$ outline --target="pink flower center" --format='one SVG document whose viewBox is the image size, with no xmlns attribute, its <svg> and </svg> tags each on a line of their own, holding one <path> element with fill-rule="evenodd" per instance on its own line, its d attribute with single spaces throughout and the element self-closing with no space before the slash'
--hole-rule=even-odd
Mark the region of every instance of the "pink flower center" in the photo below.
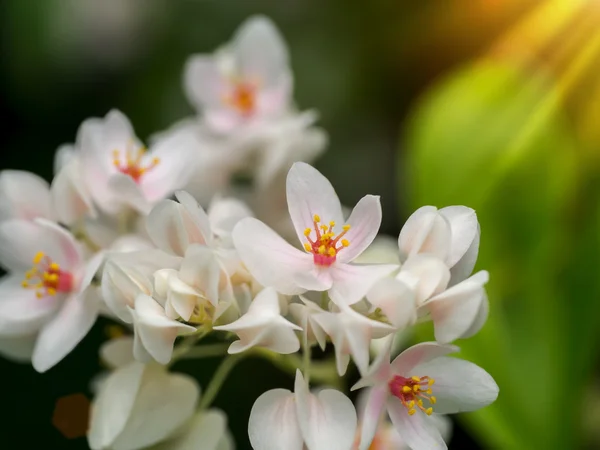
<svg viewBox="0 0 600 450">
<path fill-rule="evenodd" d="M 396 376 L 388 383 L 391 394 L 398 398 L 406 409 L 410 416 L 416 413 L 415 407 L 419 409 L 429 416 L 433 411 L 432 407 L 425 408 L 423 404 L 423 400 L 427 400 L 432 405 L 436 403 L 436 397 L 433 396 L 431 387 L 435 381 L 427 376 L 421 377 L 414 376 L 409 378 L 400 376 Z"/>
<path fill-rule="evenodd" d="M 125 158 L 121 159 L 121 153 L 118 149 L 113 151 L 113 164 L 119 172 L 129 176 L 137 183 L 139 183 L 143 175 L 157 166 L 160 162 L 159 158 L 153 158 L 149 164 L 144 165 L 142 160 L 146 150 L 145 148 L 141 148 L 136 151 L 128 148 L 124 153 Z"/>
<path fill-rule="evenodd" d="M 332 229 L 335 227 L 335 222 L 329 222 L 329 226 L 325 225 L 319 225 L 321 220 L 319 216 L 315 214 L 313 221 L 314 230 L 310 228 L 303 230 L 308 242 L 303 245 L 306 251 L 313 254 L 313 260 L 316 265 L 323 266 L 330 266 L 336 261 L 337 253 L 350 245 L 349 241 L 342 238 L 350 228 L 350 225 L 344 225 L 340 234 L 336 236 Z M 310 236 L 314 231 L 316 235 L 314 241 Z"/>
<path fill-rule="evenodd" d="M 42 252 L 38 252 L 33 259 L 33 267 L 25 273 L 25 278 L 22 283 L 23 288 L 36 289 L 36 297 L 41 298 L 47 295 L 54 296 L 59 292 L 66 293 L 72 291 L 74 282 L 73 276 L 70 272 L 62 270 L 57 262 L 53 262 L 51 258 Z"/>
<path fill-rule="evenodd" d="M 244 81 L 234 82 L 232 92 L 225 96 L 224 102 L 238 111 L 242 116 L 247 117 L 251 116 L 255 112 L 257 104 L 257 87 L 255 83 Z"/>
</svg>

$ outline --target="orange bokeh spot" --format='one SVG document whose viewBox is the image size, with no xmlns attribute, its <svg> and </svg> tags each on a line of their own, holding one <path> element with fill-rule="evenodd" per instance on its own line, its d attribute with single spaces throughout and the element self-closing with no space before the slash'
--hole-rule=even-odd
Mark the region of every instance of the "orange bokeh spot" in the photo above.
<svg viewBox="0 0 600 450">
<path fill-rule="evenodd" d="M 63 397 L 57 400 L 53 414 L 52 421 L 53 426 L 60 431 L 63 436 L 68 439 L 75 439 L 80 437 L 84 437 L 87 433 L 89 422 L 90 408 L 91 404 L 89 400 L 84 394 L 79 393 Z"/>
</svg>

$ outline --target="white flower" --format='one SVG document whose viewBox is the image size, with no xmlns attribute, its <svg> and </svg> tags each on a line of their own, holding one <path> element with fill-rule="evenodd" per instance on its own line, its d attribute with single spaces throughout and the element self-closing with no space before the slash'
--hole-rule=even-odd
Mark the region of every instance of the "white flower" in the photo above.
<svg viewBox="0 0 600 450">
<path fill-rule="evenodd" d="M 198 110 L 202 111 L 207 124 L 217 132 L 227 133 L 249 124 L 278 117 L 286 111 L 289 105 L 292 88 L 292 78 L 289 68 L 287 48 L 275 27 L 268 18 L 257 16 L 249 19 L 242 25 L 229 46 L 213 55 L 194 55 L 188 61 L 185 70 L 185 87 L 188 98 Z"/>
<path fill-rule="evenodd" d="M 432 206 L 423 206 L 413 213 L 406 222 L 400 233 L 398 241 L 402 262 L 411 256 L 421 253 L 427 253 L 437 257 L 444 261 L 451 270 L 452 277 L 451 284 L 455 284 L 465 279 L 472 273 L 478 255 L 480 236 L 480 229 L 475 211 L 465 206 L 452 206 L 443 208 L 439 210 Z"/>
<path fill-rule="evenodd" d="M 313 344 L 316 342 L 323 351 L 326 345 L 327 335 L 325 331 L 316 319 L 317 315 L 324 312 L 318 305 L 302 296 L 300 296 L 301 303 L 296 303 L 290 304 L 288 308 L 291 315 L 300 326 L 302 330 L 303 341 L 304 345 Z"/>
<path fill-rule="evenodd" d="M 0 282 L 0 336 L 10 337 L 29 336 L 39 330 L 32 358 L 34 368 L 42 373 L 60 361 L 83 339 L 94 323 L 98 313 L 100 300 L 95 287 L 89 286 L 103 258 L 103 254 L 99 253 L 86 262 L 78 245 L 70 233 L 56 225 L 42 218 L 35 221 L 11 220 L 0 223 L 0 262 L 10 272 Z"/>
<path fill-rule="evenodd" d="M 88 442 L 92 450 L 133 450 L 142 449 L 165 440 L 173 435 L 192 418 L 199 396 L 200 391 L 195 379 L 181 374 L 170 374 L 162 367 L 156 364 L 144 364 L 134 361 L 119 367 L 105 379 L 92 406 Z"/>
<path fill-rule="evenodd" d="M 278 292 L 288 295 L 300 294 L 308 290 L 323 291 L 328 290 L 331 298 L 336 304 L 352 304 L 358 302 L 376 281 L 396 269 L 396 265 L 354 265 L 349 263 L 367 248 L 377 234 L 381 220 L 381 207 L 378 197 L 369 195 L 362 198 L 356 206 L 347 221 L 343 220 L 341 205 L 335 191 L 329 181 L 315 169 L 304 163 L 295 163 L 289 171 L 287 179 L 287 198 L 289 210 L 298 237 L 304 248 L 304 252 L 290 245 L 263 223 L 255 219 L 249 218 L 240 221 L 233 231 L 233 240 L 241 258 L 251 273 L 262 285 L 274 287 Z M 341 232 L 336 236 L 335 227 L 343 223 Z"/>
<path fill-rule="evenodd" d="M 168 196 L 186 184 L 193 166 L 189 152 L 189 140 L 194 138 L 188 133 L 177 133 L 157 144 L 147 152 L 135 135 L 129 120 L 120 111 L 112 110 L 103 118 L 91 118 L 82 123 L 78 133 L 77 147 L 82 176 L 95 202 L 105 211 L 112 214 L 117 212 L 125 205 L 146 214 L 151 205 Z"/>
<path fill-rule="evenodd" d="M 14 170 L 3 170 L 0 174 L 0 221 L 10 219 L 15 219 L 32 220 L 39 217 L 51 220 L 55 218 L 51 200 L 49 184 L 42 178 L 33 173 L 24 171 Z"/>
<path fill-rule="evenodd" d="M 293 353 L 299 350 L 300 344 L 294 330 L 302 331 L 301 329 L 281 316 L 278 297 L 276 291 L 271 288 L 266 288 L 253 299 L 247 312 L 237 320 L 227 325 L 214 327 L 215 330 L 224 330 L 236 333 L 240 339 L 232 343 L 228 350 L 229 354 L 239 353 L 255 346 L 268 348 L 278 353 L 285 354 Z"/>
<path fill-rule="evenodd" d="M 192 333 L 196 331 L 196 328 L 177 321 L 172 319 L 167 316 L 163 307 L 155 299 L 148 295 L 141 293 L 135 298 L 134 309 L 130 309 L 133 319 L 135 340 L 134 341 L 134 356 L 139 361 L 147 362 L 153 359 L 162 364 L 166 364 L 170 362 L 173 351 L 174 341 L 179 335 Z"/>
<path fill-rule="evenodd" d="M 256 450 L 302 450 L 305 445 L 308 450 L 350 450 L 353 443 L 357 420 L 354 407 L 348 398 L 339 391 L 328 389 L 322 390 L 316 394 L 310 393 L 307 384 L 298 369 L 296 373 L 294 393 L 284 389 L 274 389 L 262 394 L 256 401 L 251 411 L 248 428 L 251 445 Z"/>
<path fill-rule="evenodd" d="M 314 315 L 314 319 L 330 337 L 335 348 L 337 372 L 342 377 L 345 373 L 351 355 L 361 374 L 366 372 L 369 362 L 369 346 L 372 339 L 382 338 L 396 331 L 393 326 L 371 319 L 360 314 L 347 306 L 343 306 L 339 312 L 322 312 Z"/>
<path fill-rule="evenodd" d="M 92 201 L 92 197 L 85 182 L 81 169 L 81 164 L 79 159 L 75 158 L 66 163 L 55 176 L 52 182 L 51 189 L 52 199 L 58 221 L 65 224 L 71 225 L 87 216 L 94 218 L 98 216 Z"/>
<path fill-rule="evenodd" d="M 367 374 L 352 389 L 368 386 L 373 386 L 368 395 L 363 417 L 359 450 L 368 449 L 375 434 L 382 412 L 386 408 L 395 427 L 406 444 L 413 450 L 437 448 L 446 449 L 447 447 L 439 431 L 429 416 L 435 411 L 436 414 L 450 414 L 475 410 L 491 404 L 497 397 L 499 389 L 490 374 L 474 364 L 460 359 L 444 356 L 459 350 L 454 346 L 442 345 L 432 342 L 418 344 L 406 350 L 390 363 L 389 358 L 389 348 L 380 354 Z"/>
</svg>

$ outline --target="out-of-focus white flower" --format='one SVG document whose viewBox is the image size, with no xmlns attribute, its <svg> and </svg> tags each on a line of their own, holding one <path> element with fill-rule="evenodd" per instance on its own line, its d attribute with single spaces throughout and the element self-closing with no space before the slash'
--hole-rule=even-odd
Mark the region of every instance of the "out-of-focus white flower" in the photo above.
<svg viewBox="0 0 600 450">
<path fill-rule="evenodd" d="M 355 409 L 349 399 L 339 391 L 328 389 L 312 394 L 299 370 L 297 369 L 294 393 L 284 389 L 274 389 L 262 394 L 255 402 L 250 415 L 248 429 L 251 444 L 255 450 L 301 450 L 305 447 L 309 450 L 350 450 L 353 444 L 357 421 Z"/>
<path fill-rule="evenodd" d="M 166 364 L 170 362 L 172 356 L 175 339 L 180 335 L 193 333 L 197 329 L 193 327 L 172 319 L 167 316 L 163 307 L 155 299 L 148 295 L 141 293 L 135 298 L 134 307 L 131 311 L 134 327 L 134 356 L 139 361 L 147 362 L 153 359 L 162 364 Z"/>
<path fill-rule="evenodd" d="M 172 436 L 192 418 L 200 392 L 199 387 L 194 379 L 185 375 L 168 373 L 165 368 L 153 363 L 147 365 L 134 361 L 119 367 L 104 380 L 92 406 L 88 442 L 92 450 L 135 450 L 145 448 L 165 440 Z"/>
<path fill-rule="evenodd" d="M 256 346 L 268 348 L 278 353 L 285 354 L 293 353 L 299 350 L 300 344 L 294 330 L 302 331 L 300 327 L 290 322 L 281 316 L 277 292 L 271 288 L 266 288 L 253 299 L 247 312 L 237 320 L 227 325 L 214 327 L 215 330 L 231 331 L 237 334 L 240 339 L 232 343 L 228 350 L 229 354 L 239 353 Z"/>
<path fill-rule="evenodd" d="M 378 235 L 364 252 L 355 259 L 355 263 L 370 264 L 375 263 L 396 264 L 400 265 L 400 260 L 398 252 L 398 242 L 396 238 L 388 235 Z"/>
<path fill-rule="evenodd" d="M 52 220 L 56 217 L 53 210 L 49 184 L 42 178 L 31 172 L 16 170 L 4 170 L 0 172 L 0 221 L 10 219 L 15 219 L 32 220 L 39 217 Z"/>
<path fill-rule="evenodd" d="M 233 230 L 233 240 L 242 260 L 252 274 L 262 285 L 274 287 L 278 292 L 288 295 L 300 294 L 308 290 L 327 291 L 334 302 L 341 305 L 357 303 L 375 282 L 396 269 L 396 265 L 358 265 L 349 263 L 367 248 L 376 236 L 381 220 L 381 208 L 378 197 L 369 195 L 362 198 L 352 212 L 348 220 L 344 221 L 340 202 L 330 182 L 314 168 L 304 163 L 294 163 L 287 177 L 287 200 L 291 218 L 304 251 L 299 250 L 286 242 L 264 223 L 252 218 L 242 220 Z M 333 229 L 339 223 L 345 223 L 337 237 Z"/>
<path fill-rule="evenodd" d="M 100 300 L 95 287 L 89 286 L 102 261 L 103 254 L 99 253 L 86 262 L 77 243 L 71 234 L 53 223 L 43 219 L 33 221 L 9 220 L 0 224 L 0 263 L 10 272 L 0 282 L 0 335 L 9 337 L 30 336 L 39 330 L 32 357 L 33 367 L 41 373 L 52 367 L 68 354 L 83 338 L 95 322 L 99 309 Z"/>
<path fill-rule="evenodd" d="M 369 363 L 369 345 L 372 339 L 382 338 L 396 331 L 393 326 L 366 317 L 347 306 L 343 306 L 339 312 L 322 312 L 314 315 L 314 321 L 318 323 L 331 339 L 335 349 L 337 371 L 340 376 L 344 376 L 351 355 L 361 374 L 365 374 Z"/>
<path fill-rule="evenodd" d="M 410 257 L 420 253 L 426 253 L 437 257 L 446 263 L 451 272 L 452 278 L 450 284 L 455 284 L 465 279 L 472 273 L 478 254 L 480 235 L 480 229 L 476 214 L 473 209 L 463 206 L 452 206 L 443 208 L 439 210 L 433 206 L 425 206 L 420 208 L 411 215 L 402 229 L 398 238 L 401 260 L 404 261 Z"/>
<path fill-rule="evenodd" d="M 96 210 L 92 202 L 92 197 L 84 180 L 79 159 L 74 158 L 63 166 L 53 179 L 51 187 L 51 194 L 54 207 L 56 211 L 56 216 L 59 222 L 69 225 L 73 224 L 88 216 L 95 218 L 97 214 Z"/>
<path fill-rule="evenodd" d="M 289 66 L 287 49 L 279 33 L 271 21 L 265 17 L 257 16 L 249 19 L 242 25 L 229 46 L 218 51 L 213 55 L 194 55 L 188 60 L 185 70 L 184 84 L 189 100 L 203 115 L 208 125 L 217 132 L 227 133 L 250 124 L 275 118 L 285 113 L 289 107 L 292 88 L 292 77 Z"/>
<path fill-rule="evenodd" d="M 193 168 L 188 150 L 190 146 L 188 141 L 194 137 L 187 133 L 176 133 L 156 144 L 147 152 L 135 135 L 129 120 L 120 111 L 112 110 L 103 118 L 92 118 L 83 122 L 78 132 L 76 148 L 82 176 L 94 200 L 104 211 L 112 214 L 127 206 L 144 213 L 148 212 L 152 204 L 168 196 L 186 184 Z"/>
<path fill-rule="evenodd" d="M 317 315 L 324 312 L 318 305 L 302 296 L 300 296 L 301 303 L 289 304 L 289 311 L 295 321 L 302 329 L 303 341 L 305 345 L 317 343 L 323 351 L 326 345 L 327 334 L 316 318 Z"/>
<path fill-rule="evenodd" d="M 497 384 L 487 372 L 470 362 L 445 356 L 459 350 L 454 346 L 442 345 L 432 342 L 424 342 L 411 347 L 403 352 L 390 363 L 389 347 L 379 355 L 367 374 L 352 389 L 356 389 L 367 386 L 373 386 L 368 395 L 365 405 L 361 431 L 360 450 L 368 449 L 376 432 L 383 410 L 386 408 L 395 427 L 405 443 L 413 450 L 437 448 L 446 449 L 447 447 L 438 429 L 430 417 L 434 410 L 436 414 L 450 414 L 476 410 L 495 402 L 499 390 Z"/>
</svg>

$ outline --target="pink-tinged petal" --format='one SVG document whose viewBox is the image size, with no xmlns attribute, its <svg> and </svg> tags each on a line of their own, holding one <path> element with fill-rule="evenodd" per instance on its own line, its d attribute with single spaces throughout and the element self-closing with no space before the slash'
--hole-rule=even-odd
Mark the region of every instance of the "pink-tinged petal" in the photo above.
<svg viewBox="0 0 600 450">
<path fill-rule="evenodd" d="M 417 305 L 421 305 L 425 301 L 431 297 L 444 291 L 446 288 L 450 279 L 450 272 L 446 264 L 441 260 L 435 256 L 422 254 L 418 254 L 408 258 L 397 277 L 415 292 Z"/>
<path fill-rule="evenodd" d="M 332 301 L 338 305 L 351 305 L 360 301 L 377 281 L 388 275 L 398 268 L 398 266 L 392 265 L 370 265 L 348 264 L 339 264 L 335 263 L 330 269 L 333 280 L 333 285 L 329 291 L 329 295 Z"/>
<path fill-rule="evenodd" d="M 90 195 L 87 190 L 82 177 L 80 164 L 79 160 L 75 159 L 61 169 L 59 173 L 54 177 L 50 190 L 52 200 L 52 204 L 59 222 L 69 225 L 74 223 L 88 215 L 94 218 L 97 214 Z"/>
<path fill-rule="evenodd" d="M 0 280 L 0 336 L 22 336 L 31 334 L 37 332 L 51 317 L 59 306 L 59 301 L 56 297 L 46 296 L 40 299 L 36 297 L 34 289 L 26 289 L 22 287 L 21 282 L 23 278 L 21 275 L 4 276 Z"/>
<path fill-rule="evenodd" d="M 447 258 L 450 252 L 451 242 L 452 235 L 450 225 L 445 217 L 439 213 L 435 207 L 431 206 L 423 206 L 413 213 L 406 222 L 401 231 L 398 240 L 401 259 L 403 261 L 409 257 L 421 253 L 429 253 L 443 260 Z"/>
<path fill-rule="evenodd" d="M 436 341 L 443 343 L 448 343 L 463 336 L 463 334 L 468 332 L 478 318 L 478 314 L 485 297 L 484 285 L 490 277 L 486 271 L 482 271 L 426 302 L 424 307 L 430 314 L 434 324 Z"/>
<path fill-rule="evenodd" d="M 79 342 L 85 337 L 95 322 L 98 315 L 101 299 L 96 288 L 90 288 L 79 295 L 69 297 L 53 320 L 43 327 L 38 337 L 32 359 L 33 368 L 39 372 L 45 372 L 59 362 L 74 349 Z"/>
<path fill-rule="evenodd" d="M 154 207 L 149 214 L 146 220 L 146 229 L 150 238 L 158 248 L 165 251 L 179 256 L 183 256 L 187 247 L 190 243 L 190 235 L 200 239 L 202 235 L 198 229 L 196 233 L 190 233 L 194 227 L 186 227 L 185 219 L 183 215 L 182 206 L 171 200 L 163 200 Z"/>
<path fill-rule="evenodd" d="M 467 331 L 464 332 L 461 336 L 462 339 L 470 338 L 476 334 L 482 329 L 486 322 L 489 315 L 489 302 L 487 294 L 484 291 L 484 296 L 476 316 L 472 324 Z"/>
<path fill-rule="evenodd" d="M 422 342 L 407 349 L 397 356 L 391 364 L 391 373 L 394 374 L 405 376 L 411 372 L 415 366 L 423 364 L 428 361 L 459 351 L 458 347 L 451 345 L 442 345 L 435 342 Z"/>
<path fill-rule="evenodd" d="M 453 267 L 465 254 L 477 236 L 479 227 L 477 216 L 474 210 L 465 206 L 451 206 L 440 209 L 439 213 L 446 218 L 450 226 L 451 232 L 451 245 L 450 252 L 446 260 L 449 267 Z"/>
<path fill-rule="evenodd" d="M 238 251 L 241 259 L 254 277 L 264 286 L 272 286 L 280 293 L 288 295 L 295 295 L 307 291 L 295 282 L 295 275 L 313 269 L 314 265 L 311 255 L 293 247 L 284 240 L 265 224 L 254 218 L 246 218 L 239 222 L 233 230 L 232 236 L 235 247 Z"/>
<path fill-rule="evenodd" d="M 221 273 L 221 268 L 212 250 L 205 246 L 194 244 L 187 249 L 180 271 L 180 278 L 186 283 L 201 291 L 212 304 L 216 307 L 219 300 L 219 285 Z"/>
<path fill-rule="evenodd" d="M 212 232 L 209 218 L 207 214 L 192 195 L 184 191 L 178 191 L 175 195 L 180 204 L 184 207 L 186 211 L 190 216 L 192 221 L 206 243 L 209 244 L 212 242 Z"/>
<path fill-rule="evenodd" d="M 391 421 L 405 443 L 413 450 L 444 450 L 448 448 L 434 422 L 431 417 L 423 414 L 419 411 L 411 416 L 408 414 L 407 410 L 401 403 L 399 399 L 392 397 L 388 400 L 388 411 Z"/>
<path fill-rule="evenodd" d="M 478 231 L 469 248 L 463 256 L 451 269 L 451 279 L 449 285 L 452 286 L 457 284 L 469 277 L 472 273 L 476 263 L 479 251 L 480 237 L 480 231 L 478 227 Z"/>
<path fill-rule="evenodd" d="M 312 264 L 311 268 L 305 271 L 294 274 L 294 283 L 307 291 L 313 291 L 322 292 L 331 289 L 333 283 L 332 272 L 328 267 L 323 268 Z"/>
<path fill-rule="evenodd" d="M 273 389 L 262 394 L 255 402 L 251 411 L 248 426 L 248 432 L 251 445 L 254 450 L 303 450 L 303 440 L 298 423 L 296 411 L 296 402 L 294 396 L 289 390 L 281 389 Z"/>
<path fill-rule="evenodd" d="M 125 427 L 130 416 L 140 387 L 146 366 L 140 363 L 134 362 L 119 369 L 112 373 L 102 385 L 101 389 L 92 406 L 90 421 L 90 426 L 87 437 L 90 448 L 94 450 L 109 448 Z"/>
<path fill-rule="evenodd" d="M 433 407 L 436 414 L 451 414 L 472 411 L 485 407 L 495 401 L 500 390 L 493 378 L 484 370 L 471 362 L 451 357 L 440 357 L 415 366 L 408 375 L 428 376 L 436 381 L 431 388 L 437 401 Z"/>
<path fill-rule="evenodd" d="M 218 68 L 217 62 L 213 56 L 209 55 L 192 55 L 186 63 L 184 70 L 184 87 L 186 95 L 188 99 L 198 111 L 202 112 L 223 106 L 223 97 L 226 86 Z"/>
<path fill-rule="evenodd" d="M 12 271 L 22 273 L 31 268 L 33 259 L 38 252 L 42 252 L 60 265 L 61 269 L 70 271 L 80 268 L 82 257 L 80 249 L 77 243 L 69 232 L 55 224 L 44 219 L 37 218 L 34 222 L 19 220 L 11 220 L 0 223 L 0 264 Z"/>
<path fill-rule="evenodd" d="M 0 221 L 11 219 L 31 220 L 38 217 L 48 218 L 49 219 L 53 218 L 52 204 L 49 192 L 49 185 L 44 179 L 33 173 L 24 171 L 14 170 L 4 170 L 0 172 Z"/>
<path fill-rule="evenodd" d="M 346 222 L 351 227 L 343 237 L 349 241 L 350 245 L 338 253 L 337 261 L 341 263 L 345 263 L 353 260 L 363 252 L 374 240 L 379 230 L 381 224 L 382 214 L 380 200 L 379 196 L 367 195 L 360 200 L 354 208 L 350 216 Z"/>
<path fill-rule="evenodd" d="M 271 87 L 280 83 L 282 79 L 288 76 L 289 72 L 288 52 L 285 44 L 279 32 L 271 20 L 263 16 L 254 16 L 245 21 L 235 35 L 233 42 L 234 57 L 235 57 L 242 75 L 250 80 L 254 80 L 262 86 Z"/>
<path fill-rule="evenodd" d="M 302 245 L 307 241 L 304 232 L 306 228 L 314 229 L 313 220 L 315 215 L 319 216 L 323 223 L 327 224 L 331 221 L 335 222 L 339 228 L 344 222 L 341 205 L 338 197 L 331 183 L 317 170 L 308 164 L 301 162 L 296 162 L 291 168 L 287 176 L 286 189 L 288 208 L 295 230 Z M 312 231 L 313 239 L 316 232 Z"/>
<path fill-rule="evenodd" d="M 193 415 L 199 395 L 199 388 L 196 380 L 189 376 L 181 374 L 171 374 L 155 364 L 151 364 L 146 367 L 134 406 L 124 429 L 111 446 L 115 450 L 127 450 L 147 448 L 170 437 L 183 426 Z"/>
<path fill-rule="evenodd" d="M 400 330 L 404 329 L 413 324 L 416 320 L 416 301 L 414 292 L 407 287 L 405 283 L 393 278 L 384 278 L 375 283 L 367 293 L 367 300 L 374 306 L 381 309 L 390 322 L 395 327 Z"/>
<path fill-rule="evenodd" d="M 382 414 L 385 408 L 387 400 L 389 396 L 389 389 L 387 385 L 377 386 L 368 390 L 367 396 L 361 418 L 360 441 L 358 450 L 368 450 L 372 442 L 382 418 Z"/>
<path fill-rule="evenodd" d="M 357 425 L 356 411 L 351 401 L 341 392 L 330 389 L 325 389 L 315 394 L 310 393 L 307 384 L 299 370 L 297 370 L 294 393 L 296 401 L 296 409 L 299 426 L 308 450 L 349 450 L 352 446 Z"/>
<path fill-rule="evenodd" d="M 237 114 L 236 111 L 228 109 L 216 109 L 205 112 L 204 119 L 208 128 L 217 133 L 226 134 L 234 132 L 237 129 L 245 125 L 244 118 Z"/>
<path fill-rule="evenodd" d="M 144 215 L 148 214 L 151 208 L 151 204 L 145 196 L 139 184 L 137 184 L 131 176 L 121 173 L 116 173 L 111 175 L 108 181 L 109 188 L 113 191 L 115 199 L 120 203 L 124 203 Z"/>
</svg>

